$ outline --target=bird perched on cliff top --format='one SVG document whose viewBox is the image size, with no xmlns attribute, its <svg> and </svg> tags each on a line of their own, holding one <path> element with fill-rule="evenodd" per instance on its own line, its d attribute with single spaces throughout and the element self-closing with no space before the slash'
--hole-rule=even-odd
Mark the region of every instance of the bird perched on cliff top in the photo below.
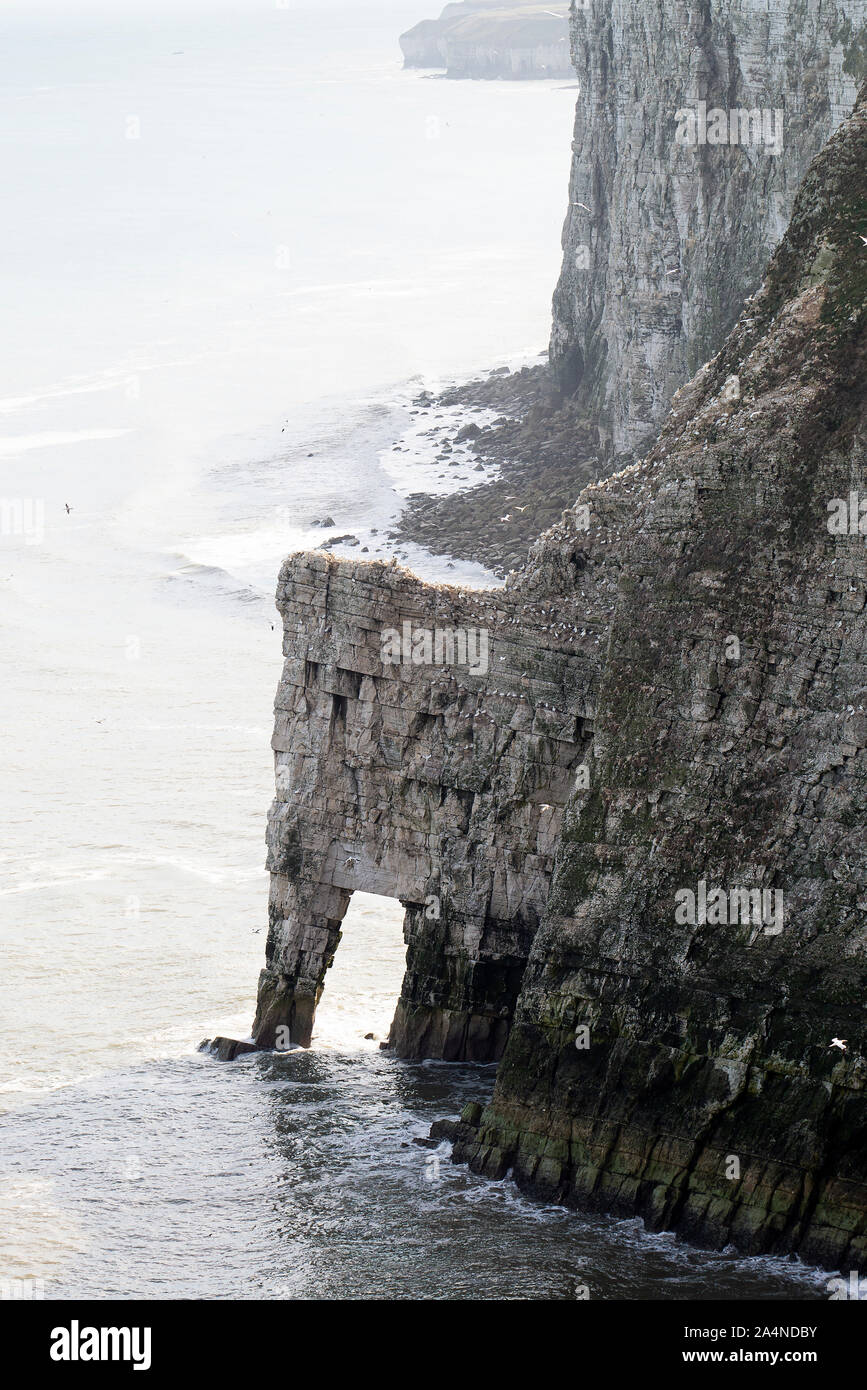
<svg viewBox="0 0 867 1390">
<path fill-rule="evenodd" d="M 847 1040 L 842 1040 L 836 1037 L 832 1039 L 829 1049 L 836 1047 L 843 1052 L 847 1052 Z"/>
</svg>

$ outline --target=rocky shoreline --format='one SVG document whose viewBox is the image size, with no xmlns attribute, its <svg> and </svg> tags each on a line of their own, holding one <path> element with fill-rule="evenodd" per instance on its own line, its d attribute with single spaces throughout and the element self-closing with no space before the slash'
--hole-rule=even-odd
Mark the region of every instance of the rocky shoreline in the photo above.
<svg viewBox="0 0 867 1390">
<path fill-rule="evenodd" d="M 477 459 L 478 472 L 496 467 L 495 476 L 448 495 L 412 494 L 389 539 L 399 543 L 414 542 L 432 551 L 483 564 L 500 577 L 524 565 L 531 544 L 573 504 L 586 483 L 601 479 L 630 460 L 604 452 L 595 423 L 573 398 L 562 395 L 546 363 L 509 373 L 505 368 L 452 388 L 435 397 L 424 391 L 413 401 L 417 410 L 435 412 L 438 407 L 461 407 L 468 412 L 469 423 L 450 440 L 444 431 L 441 445 L 443 462 L 455 444 L 465 444 Z M 472 422 L 473 411 L 500 412 L 492 423 L 480 426 Z"/>
</svg>

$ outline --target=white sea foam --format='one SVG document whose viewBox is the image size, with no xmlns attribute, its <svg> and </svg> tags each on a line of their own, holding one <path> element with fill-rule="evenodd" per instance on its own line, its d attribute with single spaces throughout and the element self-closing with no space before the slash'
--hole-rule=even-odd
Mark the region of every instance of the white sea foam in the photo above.
<svg viewBox="0 0 867 1390">
<path fill-rule="evenodd" d="M 0 458 L 12 458 L 29 451 L 38 449 L 57 448 L 85 443 L 119 438 L 129 433 L 129 429 L 96 428 L 74 431 L 44 431 L 27 435 L 11 436 L 0 439 Z"/>
</svg>

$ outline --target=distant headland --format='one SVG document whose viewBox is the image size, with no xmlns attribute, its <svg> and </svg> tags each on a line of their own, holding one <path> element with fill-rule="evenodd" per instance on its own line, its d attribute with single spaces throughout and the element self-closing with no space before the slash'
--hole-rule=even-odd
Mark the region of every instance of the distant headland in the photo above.
<svg viewBox="0 0 867 1390">
<path fill-rule="evenodd" d="M 569 5 L 561 0 L 545 5 L 528 0 L 466 0 L 447 5 L 438 19 L 424 20 L 399 37 L 406 67 L 445 69 L 446 76 L 457 78 L 518 79 L 569 78 L 575 74 L 571 59 L 569 32 Z"/>
</svg>

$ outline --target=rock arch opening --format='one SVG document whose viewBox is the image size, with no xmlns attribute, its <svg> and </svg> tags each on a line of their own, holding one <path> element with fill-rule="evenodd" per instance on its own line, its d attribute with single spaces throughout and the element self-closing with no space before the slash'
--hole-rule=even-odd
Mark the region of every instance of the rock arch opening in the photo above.
<svg viewBox="0 0 867 1390">
<path fill-rule="evenodd" d="M 321 997 L 317 1007 L 312 1037 L 314 1045 L 329 1047 L 375 1047 L 388 1037 L 405 976 L 407 951 L 404 930 L 405 907 L 395 898 L 357 891 L 352 894 L 342 923 L 339 944 L 325 972 Z"/>
<path fill-rule="evenodd" d="M 306 1047 L 353 892 L 397 898 L 405 909 L 406 970 L 388 1040 L 399 1057 L 496 1062 L 504 1052 L 530 950 L 545 908 L 563 815 L 590 747 L 603 627 L 611 601 L 609 586 L 591 585 L 571 562 L 576 545 L 571 538 L 534 587 L 479 591 L 429 585 L 393 565 L 361 564 L 322 555 L 298 554 L 283 564 L 278 589 L 286 659 L 275 705 L 276 795 L 268 821 L 269 932 L 253 1034 L 257 1047 L 274 1047 L 281 1038 Z M 383 648 L 384 634 L 415 632 L 484 633 L 485 662 L 438 659 L 406 660 Z"/>
</svg>

